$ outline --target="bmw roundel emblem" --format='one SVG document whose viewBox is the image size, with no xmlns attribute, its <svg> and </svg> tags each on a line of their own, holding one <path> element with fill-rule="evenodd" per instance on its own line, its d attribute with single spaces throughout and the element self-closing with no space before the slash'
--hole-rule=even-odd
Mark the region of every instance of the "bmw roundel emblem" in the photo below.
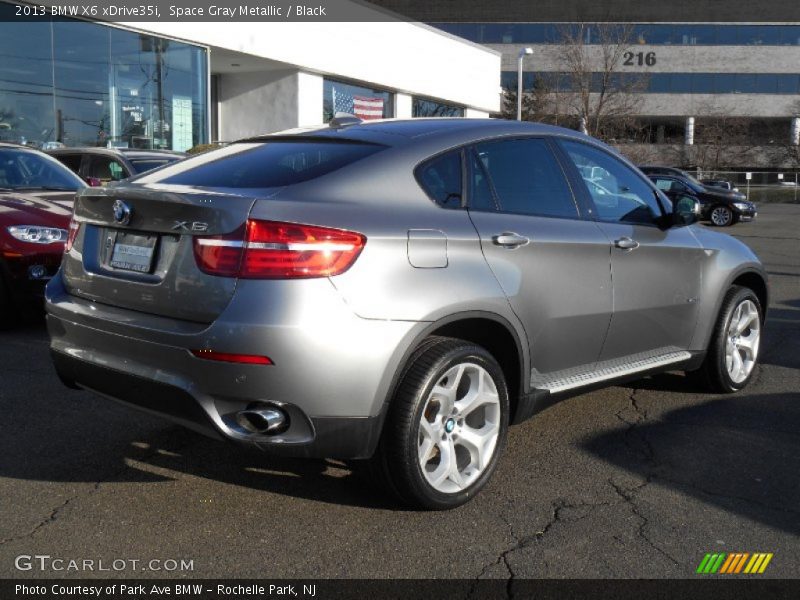
<svg viewBox="0 0 800 600">
<path fill-rule="evenodd" d="M 118 223 L 122 225 L 127 225 L 130 221 L 132 210 L 126 203 L 119 199 L 116 199 L 113 205 L 114 220 Z"/>
</svg>

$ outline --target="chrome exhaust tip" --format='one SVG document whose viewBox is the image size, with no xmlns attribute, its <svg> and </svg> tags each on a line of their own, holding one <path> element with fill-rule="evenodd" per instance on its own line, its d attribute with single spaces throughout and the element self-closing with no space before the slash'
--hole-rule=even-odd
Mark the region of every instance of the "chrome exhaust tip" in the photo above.
<svg viewBox="0 0 800 600">
<path fill-rule="evenodd" d="M 236 422 L 245 430 L 250 433 L 265 435 L 277 435 L 287 430 L 289 425 L 289 418 L 283 411 L 276 407 L 265 407 L 261 408 L 249 408 L 236 414 Z"/>
</svg>

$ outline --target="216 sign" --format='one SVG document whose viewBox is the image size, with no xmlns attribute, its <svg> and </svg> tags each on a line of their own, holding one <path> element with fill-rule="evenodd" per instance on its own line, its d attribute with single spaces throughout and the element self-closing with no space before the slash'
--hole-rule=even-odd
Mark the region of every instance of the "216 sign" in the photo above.
<svg viewBox="0 0 800 600">
<path fill-rule="evenodd" d="M 650 67 L 655 65 L 657 61 L 655 52 L 652 51 L 647 53 L 641 52 L 636 53 L 628 51 L 630 52 L 625 52 L 623 56 L 624 60 L 623 64 L 626 66 L 646 66 Z"/>
</svg>

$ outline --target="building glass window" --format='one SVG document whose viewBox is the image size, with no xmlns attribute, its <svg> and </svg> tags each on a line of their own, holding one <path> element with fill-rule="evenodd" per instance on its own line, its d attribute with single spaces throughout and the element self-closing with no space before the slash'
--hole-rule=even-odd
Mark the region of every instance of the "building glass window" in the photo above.
<svg viewBox="0 0 800 600">
<path fill-rule="evenodd" d="M 57 20 L 50 22 L 13 22 L 13 16 L 5 14 L 10 5 L 0 4 L 0 138 L 46 148 L 60 146 L 110 146 L 169 149 L 183 151 L 207 141 L 207 50 L 180 42 L 81 21 Z"/>
<path fill-rule="evenodd" d="M 50 44 L 50 22 L 9 22 L 14 20 L 11 5 L 0 4 L 0 141 L 11 141 L 27 144 L 41 145 L 42 141 L 55 140 L 51 66 L 52 52 Z M 30 43 L 31 40 L 40 40 L 40 43 Z"/>
<path fill-rule="evenodd" d="M 632 84 L 634 89 L 659 94 L 679 93 L 710 94 L 752 93 L 759 94 L 800 94 L 800 74 L 772 74 L 768 73 L 746 74 L 722 73 L 654 73 L 650 74 L 626 73 L 616 73 L 610 79 L 611 87 Z M 526 72 L 522 74 L 524 90 L 532 90 L 535 82 L 548 92 L 568 92 L 574 90 L 573 77 L 570 73 L 546 72 L 542 73 Z M 501 81 L 504 88 L 516 91 L 517 73 L 512 71 L 502 73 Z M 598 92 L 601 73 L 591 73 L 591 91 Z"/>
<path fill-rule="evenodd" d="M 338 113 L 344 113 L 354 115 L 363 120 L 371 120 L 385 118 L 390 118 L 394 116 L 394 94 L 383 90 L 373 89 L 326 78 L 323 82 L 323 122 L 328 122 Z"/>
<path fill-rule="evenodd" d="M 464 108 L 462 107 L 447 104 L 433 100 L 418 97 L 414 97 L 412 105 L 412 117 L 464 117 Z"/>
<path fill-rule="evenodd" d="M 708 24 L 635 24 L 631 38 L 631 43 L 662 45 L 800 45 L 800 25 L 730 25 Z M 566 32 L 574 32 L 573 24 L 559 23 L 545 24 L 535 23 L 497 24 L 481 24 L 464 23 L 460 24 L 434 24 L 440 29 L 478 43 L 533 44 L 562 44 Z M 589 44 L 600 43 L 596 24 L 586 23 L 583 30 L 583 42 Z"/>
<path fill-rule="evenodd" d="M 776 76 L 778 88 L 778 93 L 783 94 L 796 94 L 800 93 L 800 75 L 778 75 Z"/>
</svg>

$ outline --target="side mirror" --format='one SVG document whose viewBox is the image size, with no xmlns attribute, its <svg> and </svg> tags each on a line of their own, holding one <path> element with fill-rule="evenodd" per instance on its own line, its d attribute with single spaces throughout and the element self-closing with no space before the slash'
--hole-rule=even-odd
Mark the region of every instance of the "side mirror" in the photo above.
<svg viewBox="0 0 800 600">
<path fill-rule="evenodd" d="M 684 226 L 693 224 L 699 220 L 701 212 L 701 204 L 695 197 L 685 194 L 681 194 L 675 198 L 673 204 L 674 208 L 673 213 L 673 226 Z"/>
<path fill-rule="evenodd" d="M 85 180 L 87 184 L 91 187 L 102 187 L 103 185 L 102 181 L 100 179 L 93 177 L 85 177 Z"/>
</svg>

